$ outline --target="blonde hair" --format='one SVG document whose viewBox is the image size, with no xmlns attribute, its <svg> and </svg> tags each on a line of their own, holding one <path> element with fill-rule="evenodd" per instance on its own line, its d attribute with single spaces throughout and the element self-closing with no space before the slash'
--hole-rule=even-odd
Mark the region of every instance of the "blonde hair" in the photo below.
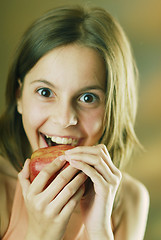
<svg viewBox="0 0 161 240">
<path fill-rule="evenodd" d="M 106 128 L 103 136 L 101 140 L 107 147 L 114 163 L 118 168 L 123 169 L 126 165 L 131 155 L 134 146 L 136 145 L 141 146 L 135 134 L 134 127 L 137 109 L 138 91 L 138 73 L 136 65 L 134 59 L 129 41 L 120 25 L 113 19 L 109 19 L 108 25 L 106 21 L 107 17 L 103 23 L 105 30 L 103 36 L 108 50 L 101 50 L 103 51 L 108 73 L 107 76 L 107 90 L 106 113 Z M 110 26 L 107 31 L 106 26 Z M 99 15 L 98 18 L 102 18 Z M 98 13 L 101 15 L 101 12 Z"/>
<path fill-rule="evenodd" d="M 19 78 L 23 84 L 24 78 L 27 73 L 36 63 L 41 57 L 54 48 L 65 45 L 75 43 L 90 47 L 99 52 L 104 59 L 106 65 L 107 75 L 106 104 L 106 124 L 105 131 L 100 141 L 106 145 L 111 155 L 112 160 L 117 167 L 122 168 L 129 158 L 133 145 L 138 142 L 134 130 L 134 125 L 136 113 L 137 101 L 137 73 L 135 63 L 131 51 L 130 45 L 124 32 L 118 22 L 107 12 L 100 8 L 89 8 L 85 9 L 79 6 L 73 7 L 63 7 L 51 10 L 35 22 L 32 25 L 26 32 L 16 53 L 14 61 L 8 78 L 6 94 L 6 110 L 0 120 L 0 131 L 1 137 L 0 144 L 1 154 L 6 155 L 17 169 L 21 169 L 23 163 L 30 153 L 30 145 L 23 128 L 21 116 L 17 111 L 17 92 L 19 87 L 18 80 Z"/>
</svg>

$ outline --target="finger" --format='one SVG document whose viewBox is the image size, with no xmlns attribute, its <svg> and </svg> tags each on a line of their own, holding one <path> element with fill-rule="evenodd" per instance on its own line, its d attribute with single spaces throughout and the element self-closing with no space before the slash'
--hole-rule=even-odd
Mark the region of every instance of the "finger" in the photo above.
<svg viewBox="0 0 161 240">
<path fill-rule="evenodd" d="M 78 155 L 80 154 L 74 155 L 74 154 L 70 156 L 70 161 L 69 159 L 71 166 L 72 166 L 82 171 L 87 174 L 88 173 L 84 172 L 84 167 L 87 165 L 92 167 L 103 177 L 105 181 L 114 185 L 118 185 L 120 183 L 122 176 L 121 172 L 118 169 L 114 171 L 111 171 L 111 168 L 109 167 L 109 163 L 108 165 L 103 158 L 98 155 L 88 155 L 88 156 L 85 154 Z M 86 165 L 80 165 L 81 162 L 85 164 Z M 82 168 L 83 166 L 83 170 Z M 90 167 L 89 169 L 91 169 Z"/>
<path fill-rule="evenodd" d="M 109 192 L 111 188 L 110 186 L 114 185 L 108 181 L 105 180 L 94 168 L 89 165 L 86 164 L 82 162 L 76 161 L 72 161 L 73 166 L 77 167 L 79 169 L 83 172 L 90 178 L 93 183 L 94 190 L 96 194 L 104 198 Z"/>
<path fill-rule="evenodd" d="M 120 171 L 114 164 L 111 158 L 106 146 L 104 144 L 100 144 L 97 146 L 98 156 L 100 151 L 100 154 L 101 158 L 102 158 L 113 174 L 114 180 L 115 181 L 116 179 L 116 182 L 118 177 L 118 180 L 121 179 L 122 175 Z M 116 176 L 117 178 L 114 177 Z"/>
<path fill-rule="evenodd" d="M 84 152 L 88 153 L 93 154 L 93 147 L 95 146 L 78 146 L 76 147 L 65 151 L 65 155 L 79 153 L 84 153 Z"/>
<path fill-rule="evenodd" d="M 91 166 L 83 162 L 72 160 L 71 163 L 72 166 L 80 170 L 85 173 L 85 175 L 89 177 L 92 181 L 93 183 L 97 185 L 104 184 L 107 182 L 102 175 L 101 175 Z"/>
<path fill-rule="evenodd" d="M 100 175 L 101 173 L 101 175 L 106 181 L 111 182 L 113 181 L 114 174 L 111 171 L 109 167 L 101 157 L 97 155 L 91 155 L 84 153 L 80 153 L 82 154 L 73 154 L 69 156 L 68 155 L 68 159 L 70 163 L 73 167 L 76 167 L 76 165 L 74 165 L 73 166 L 72 161 L 77 161 L 85 163 L 95 168 Z"/>
<path fill-rule="evenodd" d="M 50 202 L 46 208 L 46 213 L 49 214 L 56 215 L 60 213 L 63 208 L 75 194 L 78 190 L 84 183 L 86 181 L 87 177 L 85 174 L 81 172 L 81 173 L 78 174 L 72 181 L 67 184 L 64 188 L 56 197 L 52 202 Z"/>
<path fill-rule="evenodd" d="M 60 169 L 65 165 L 66 161 L 64 160 L 60 160 L 60 156 L 53 161 L 47 165 L 41 170 L 32 183 L 30 187 L 30 192 L 34 195 L 38 194 L 43 191 L 47 183 L 51 177 L 55 174 L 57 174 Z"/>
<path fill-rule="evenodd" d="M 99 153 L 99 149 L 101 152 L 103 157 L 104 156 L 105 156 L 105 160 L 106 162 L 109 166 L 111 170 L 114 174 L 117 174 L 118 173 L 118 169 L 114 164 L 108 151 L 106 146 L 103 144 L 99 144 L 97 147 Z"/>
<path fill-rule="evenodd" d="M 29 169 L 30 159 L 27 159 L 25 162 L 23 169 L 22 169 L 20 173 L 19 171 L 18 178 L 22 189 L 22 193 L 25 199 L 29 186 L 30 186 L 29 175 Z"/>
<path fill-rule="evenodd" d="M 85 186 L 83 185 L 82 185 L 71 199 L 69 200 L 60 213 L 60 217 L 69 219 L 70 217 L 77 205 L 80 201 L 84 194 L 85 190 Z"/>
<path fill-rule="evenodd" d="M 78 172 L 79 170 L 74 168 L 70 166 L 69 166 L 66 168 L 57 175 L 56 177 L 44 191 L 39 194 L 40 199 L 41 197 L 42 204 L 46 205 L 47 204 L 53 200 L 61 191 L 73 178 Z"/>
<path fill-rule="evenodd" d="M 92 146 L 82 146 L 74 148 L 70 150 L 67 150 L 65 153 L 67 156 L 68 159 L 68 156 L 78 153 L 86 153 L 91 155 L 100 156 L 105 162 L 109 167 L 113 174 L 120 176 L 120 172 L 117 168 L 113 163 L 111 159 L 110 155 L 105 145 L 104 144 L 100 144 L 98 145 L 90 147 Z"/>
</svg>

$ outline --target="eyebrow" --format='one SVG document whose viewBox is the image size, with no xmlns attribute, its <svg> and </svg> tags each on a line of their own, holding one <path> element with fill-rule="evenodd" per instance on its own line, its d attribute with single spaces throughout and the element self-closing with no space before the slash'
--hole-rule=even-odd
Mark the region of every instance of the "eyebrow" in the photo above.
<svg viewBox="0 0 161 240">
<path fill-rule="evenodd" d="M 81 89 L 80 91 L 85 92 L 83 91 L 95 90 L 99 90 L 105 93 L 105 89 L 102 87 L 98 85 L 90 85 L 92 86 L 88 86 Z M 49 86 L 49 87 L 56 88 L 56 86 L 52 83 L 46 80 L 40 79 L 36 80 L 35 80 L 31 82 L 31 84 L 38 83 L 43 83 Z"/>
<path fill-rule="evenodd" d="M 96 90 L 102 90 L 100 91 L 105 92 L 105 89 L 104 88 L 99 86 L 100 85 L 90 85 L 92 86 L 88 86 L 81 89 L 81 91 L 85 92 L 83 91 Z"/>
<path fill-rule="evenodd" d="M 43 83 L 49 86 L 50 87 L 55 88 L 56 86 L 50 82 L 46 80 L 40 79 L 39 80 L 35 80 L 31 82 L 31 84 L 38 83 Z"/>
</svg>

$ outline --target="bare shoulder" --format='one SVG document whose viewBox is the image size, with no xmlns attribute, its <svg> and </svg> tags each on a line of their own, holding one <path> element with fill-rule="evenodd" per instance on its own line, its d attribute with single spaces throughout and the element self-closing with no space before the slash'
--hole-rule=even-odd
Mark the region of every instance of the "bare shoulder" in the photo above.
<svg viewBox="0 0 161 240">
<path fill-rule="evenodd" d="M 11 192 L 12 194 L 15 189 L 16 184 L 17 180 L 17 172 L 13 167 L 10 162 L 1 156 L 0 157 L 0 189 L 1 195 L 0 193 L 0 198 L 4 197 L 2 193 L 9 194 Z"/>
<path fill-rule="evenodd" d="M 121 196 L 122 202 L 121 207 L 122 205 L 122 217 L 121 222 L 116 234 L 115 239 L 118 240 L 116 239 L 122 240 L 120 239 L 129 240 L 143 240 L 147 222 L 149 207 L 149 194 L 147 189 L 141 182 L 125 173 L 123 173 L 122 184 L 122 191 Z"/>
<path fill-rule="evenodd" d="M 8 212 L 6 209 L 7 209 L 7 184 L 6 179 L 4 175 L 5 174 L 0 173 L 0 240 L 1 238 L 2 237 L 4 233 L 6 228 L 7 228 L 8 222 L 9 217 Z"/>
<path fill-rule="evenodd" d="M 140 205 L 142 202 L 143 201 L 145 205 L 146 202 L 149 206 L 149 194 L 147 189 L 143 183 L 142 183 L 138 180 L 134 178 L 128 174 L 127 173 L 123 173 L 123 187 L 124 193 L 128 199 L 135 203 L 135 207 L 137 202 Z"/>
<path fill-rule="evenodd" d="M 10 163 L 1 156 L 0 157 L 0 239 L 6 230 L 8 225 L 8 224 L 12 207 L 12 206 L 14 195 L 16 184 L 17 179 L 16 175 L 17 175 L 15 170 L 13 168 Z"/>
</svg>

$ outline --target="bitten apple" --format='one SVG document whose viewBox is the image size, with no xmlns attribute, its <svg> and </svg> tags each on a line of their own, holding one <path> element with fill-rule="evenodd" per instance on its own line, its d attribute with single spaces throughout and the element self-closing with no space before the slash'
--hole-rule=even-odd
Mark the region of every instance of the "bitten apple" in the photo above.
<svg viewBox="0 0 161 240">
<path fill-rule="evenodd" d="M 74 147 L 70 145 L 56 145 L 58 146 L 53 146 L 44 148 L 40 148 L 34 152 L 33 153 L 31 156 L 31 159 L 29 167 L 30 173 L 30 181 L 32 182 L 34 179 L 44 167 L 55 159 L 59 156 L 63 155 L 66 150 L 71 149 Z M 55 178 L 60 171 L 59 171 L 56 173 L 49 179 L 48 184 Z M 63 168 L 63 169 L 69 165 L 67 162 Z"/>
</svg>

